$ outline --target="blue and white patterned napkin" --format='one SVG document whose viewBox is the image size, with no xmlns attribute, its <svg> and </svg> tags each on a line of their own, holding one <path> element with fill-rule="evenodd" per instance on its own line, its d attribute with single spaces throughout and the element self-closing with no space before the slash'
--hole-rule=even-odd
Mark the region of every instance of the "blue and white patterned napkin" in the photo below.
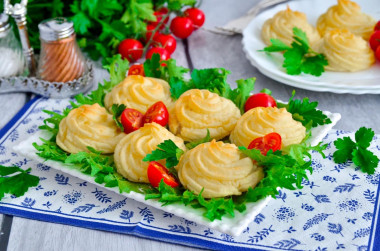
<svg viewBox="0 0 380 251">
<path fill-rule="evenodd" d="M 68 104 L 68 100 L 53 100 L 36 98 L 23 108 L 21 112 L 6 126 L 0 132 L 0 165 L 15 165 L 25 168 L 32 167 L 32 174 L 39 176 L 41 181 L 38 187 L 32 188 L 23 196 L 18 199 L 8 195 L 0 203 L 0 212 L 23 217 L 108 231 L 123 233 L 192 246 L 216 249 L 238 248 L 243 249 L 287 250 L 315 250 L 320 251 L 341 249 L 350 250 L 377 250 L 380 246 L 378 222 L 379 170 L 373 175 L 364 174 L 351 163 L 337 165 L 332 160 L 332 154 L 335 150 L 333 142 L 337 137 L 352 136 L 352 133 L 336 130 L 330 132 L 323 140 L 329 145 L 326 151 L 327 158 L 323 159 L 317 154 L 313 154 L 313 174 L 308 181 L 303 181 L 304 189 L 295 191 L 281 190 L 276 200 L 272 200 L 239 237 L 233 237 L 135 201 L 64 173 L 55 170 L 44 164 L 33 161 L 20 156 L 12 150 L 14 146 L 37 131 L 38 127 L 47 116 L 42 110 L 46 109 L 59 111 Z M 376 155 L 380 156 L 380 139 L 376 137 L 375 142 L 370 148 Z"/>
</svg>

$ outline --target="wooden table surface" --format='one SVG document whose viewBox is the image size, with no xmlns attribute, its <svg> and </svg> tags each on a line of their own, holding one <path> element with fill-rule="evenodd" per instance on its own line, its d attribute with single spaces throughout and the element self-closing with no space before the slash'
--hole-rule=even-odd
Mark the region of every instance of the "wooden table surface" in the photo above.
<svg viewBox="0 0 380 251">
<path fill-rule="evenodd" d="M 255 90 L 266 88 L 271 89 L 275 97 L 282 100 L 287 100 L 295 89 L 297 93 L 296 97 L 308 97 L 312 100 L 319 100 L 319 109 L 342 113 L 342 118 L 334 128 L 353 131 L 362 126 L 371 127 L 376 133 L 380 133 L 380 113 L 376 111 L 380 105 L 379 95 L 361 95 L 339 94 L 307 91 L 282 84 L 263 75 L 249 63 L 242 50 L 241 35 L 227 36 L 212 33 L 202 30 L 198 30 L 186 41 L 178 41 L 177 50 L 172 56 L 183 66 L 198 68 L 223 67 L 232 72 L 228 79 L 230 83 L 234 83 L 237 79 L 253 77 L 257 78 Z M 114 250 L 119 247 L 128 250 L 193 250 L 191 248 L 120 234 L 86 229 L 65 225 L 44 222 L 9 216 L 0 215 L 0 250 Z M 229 21 L 242 15 L 260 1 L 257 0 L 208 0 L 203 2 L 201 9 L 206 13 L 206 20 L 205 27 L 211 28 L 218 25 L 224 25 Z M 0 107 L 2 107 L 2 114 L 0 118 L 0 129 L 4 126 L 23 106 L 30 99 L 31 94 L 16 93 L 14 94 L 0 94 Z M 108 74 L 103 70 L 97 68 L 95 78 L 98 83 Z"/>
</svg>

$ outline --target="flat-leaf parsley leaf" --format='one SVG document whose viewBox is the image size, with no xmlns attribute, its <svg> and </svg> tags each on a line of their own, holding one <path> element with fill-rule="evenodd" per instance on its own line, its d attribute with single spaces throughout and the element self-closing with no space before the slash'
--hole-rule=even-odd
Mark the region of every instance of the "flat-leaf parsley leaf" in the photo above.
<svg viewBox="0 0 380 251">
<path fill-rule="evenodd" d="M 166 140 L 158 145 L 156 150 L 152 151 L 152 153 L 146 155 L 146 157 L 142 160 L 145 161 L 155 161 L 159 160 L 166 159 L 166 166 L 169 170 L 172 173 L 176 175 L 176 172 L 174 168 L 178 163 L 181 156 L 184 152 L 184 151 L 177 146 L 173 141 L 169 139 L 170 140 Z"/>
<path fill-rule="evenodd" d="M 302 73 L 310 74 L 316 76 L 320 76 L 324 71 L 324 66 L 328 66 L 328 62 L 325 56 L 316 52 L 311 49 L 308 39 L 305 32 L 295 26 L 293 29 L 293 38 L 294 40 L 291 44 L 291 46 L 286 45 L 285 43 L 278 39 L 270 39 L 272 45 L 265 47 L 262 51 L 269 53 L 276 52 L 284 52 L 284 61 L 283 66 L 286 70 L 289 75 L 298 75 Z"/>
<path fill-rule="evenodd" d="M 321 111 L 317 109 L 318 101 L 310 102 L 308 97 L 301 99 L 303 100 L 294 99 L 295 91 L 293 91 L 292 95 L 287 104 L 278 103 L 278 107 L 281 108 L 283 107 L 287 109 L 287 111 L 291 113 L 294 120 L 301 122 L 305 127 L 316 127 L 319 125 L 329 124 L 333 122 Z M 306 128 L 309 129 L 311 128 Z"/>
<path fill-rule="evenodd" d="M 31 187 L 37 186 L 39 182 L 39 177 L 29 174 L 31 168 L 24 170 L 16 166 L 8 167 L 0 165 L 0 200 L 7 194 L 11 194 L 17 197 L 24 195 L 28 190 Z"/>
<path fill-rule="evenodd" d="M 373 174 L 379 162 L 379 158 L 366 148 L 368 148 L 372 140 L 375 134 L 373 130 L 369 128 L 361 127 L 356 131 L 355 136 L 355 142 L 349 137 L 338 138 L 338 139 L 334 141 L 334 144 L 337 149 L 333 155 L 335 163 L 343 163 L 349 160 L 352 160 L 354 164 L 360 167 L 362 171 L 369 174 Z"/>
<path fill-rule="evenodd" d="M 124 128 L 122 124 L 119 120 L 118 118 L 120 117 L 122 113 L 126 108 L 127 107 L 123 104 L 113 104 L 111 108 L 112 113 L 113 115 L 113 119 L 118 127 L 122 130 L 120 131 L 124 131 Z"/>
</svg>

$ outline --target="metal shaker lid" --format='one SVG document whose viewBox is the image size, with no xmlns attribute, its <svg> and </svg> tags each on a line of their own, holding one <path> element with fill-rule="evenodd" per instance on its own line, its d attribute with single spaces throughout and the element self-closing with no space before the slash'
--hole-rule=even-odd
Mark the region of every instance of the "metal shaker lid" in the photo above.
<svg viewBox="0 0 380 251">
<path fill-rule="evenodd" d="M 9 20 L 9 16 L 3 13 L 0 13 L 0 32 L 3 32 L 9 29 L 10 27 L 9 21 L 7 20 Z"/>
<path fill-rule="evenodd" d="M 66 38 L 70 36 L 74 33 L 73 22 L 63 17 L 58 17 L 56 18 L 48 19 L 41 22 L 38 26 L 40 33 L 40 38 L 46 41 L 55 41 Z"/>
</svg>

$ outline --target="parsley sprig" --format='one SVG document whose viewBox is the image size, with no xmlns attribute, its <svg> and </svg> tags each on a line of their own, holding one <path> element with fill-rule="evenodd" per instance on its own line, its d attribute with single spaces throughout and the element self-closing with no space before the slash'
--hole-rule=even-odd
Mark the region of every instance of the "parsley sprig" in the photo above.
<svg viewBox="0 0 380 251">
<path fill-rule="evenodd" d="M 24 170 L 19 167 L 15 166 L 8 167 L 0 165 L 0 200 L 7 194 L 11 194 L 17 197 L 24 195 L 28 190 L 31 187 L 37 186 L 39 182 L 39 177 L 29 174 L 31 168 Z"/>
<path fill-rule="evenodd" d="M 111 111 L 113 115 L 113 119 L 118 127 L 122 130 L 120 131 L 124 131 L 124 128 L 122 124 L 119 119 L 119 118 L 124 110 L 126 109 L 126 105 L 122 104 L 113 104 L 111 108 Z"/>
<path fill-rule="evenodd" d="M 282 66 L 286 69 L 287 73 L 291 75 L 298 75 L 302 73 L 310 74 L 316 76 L 320 76 L 325 71 L 324 67 L 328 65 L 328 62 L 325 56 L 316 52 L 311 49 L 308 39 L 305 32 L 295 26 L 293 29 L 293 37 L 294 41 L 289 46 L 279 39 L 270 39 L 272 44 L 269 46 L 264 48 L 262 51 L 269 53 L 276 52 L 284 52 L 284 62 Z"/>
<path fill-rule="evenodd" d="M 317 109 L 318 103 L 317 101 L 310 102 L 308 97 L 301 99 L 303 100 L 294 99 L 295 95 L 295 91 L 293 91 L 291 96 L 287 104 L 278 103 L 278 107 L 281 108 L 283 107 L 287 109 L 287 111 L 291 113 L 294 120 L 301 122 L 308 130 L 319 125 L 329 124 L 333 122 L 321 111 Z"/>
<path fill-rule="evenodd" d="M 147 162 L 152 161 L 156 161 L 164 159 L 166 160 L 166 166 L 170 172 L 176 176 L 177 176 L 176 170 L 174 168 L 178 163 L 180 158 L 184 152 L 184 151 L 177 146 L 173 141 L 169 139 L 170 140 L 166 140 L 158 145 L 156 150 L 152 151 L 152 153 L 146 155 L 146 157 L 142 160 Z"/>
<path fill-rule="evenodd" d="M 372 140 L 375 134 L 373 130 L 369 128 L 361 127 L 355 133 L 355 142 L 349 137 L 338 138 L 338 139 L 334 141 L 334 144 L 337 149 L 333 155 L 335 163 L 342 163 L 352 160 L 354 164 L 360 167 L 362 171 L 369 174 L 373 174 L 379 162 L 379 158 L 370 151 L 368 149 Z"/>
</svg>

